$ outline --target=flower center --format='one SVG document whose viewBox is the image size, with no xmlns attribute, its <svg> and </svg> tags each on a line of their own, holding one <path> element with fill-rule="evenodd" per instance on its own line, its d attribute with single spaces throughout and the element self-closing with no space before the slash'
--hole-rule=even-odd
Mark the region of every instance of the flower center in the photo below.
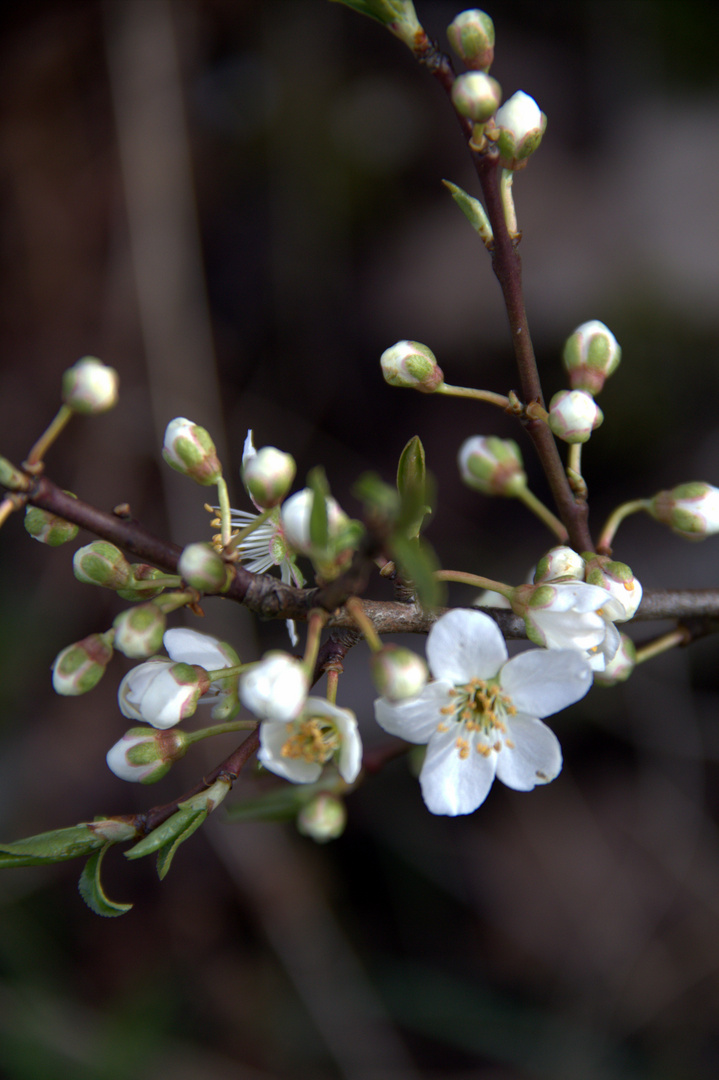
<svg viewBox="0 0 719 1080">
<path fill-rule="evenodd" d="M 450 703 L 441 709 L 442 715 L 462 726 L 455 744 L 461 759 L 469 757 L 472 743 L 477 752 L 488 758 L 492 751 L 499 752 L 503 744 L 512 749 L 513 743 L 506 736 L 505 716 L 517 714 L 510 697 L 500 692 L 498 683 L 474 678 L 467 683 L 454 686 L 450 691 Z M 444 719 L 439 726 L 439 731 L 448 731 L 448 724 Z"/>
<path fill-rule="evenodd" d="M 300 758 L 310 763 L 325 764 L 340 747 L 340 737 L 334 725 L 322 717 L 305 717 L 287 724 L 287 729 L 290 734 L 281 751 L 282 756 L 295 759 Z"/>
</svg>

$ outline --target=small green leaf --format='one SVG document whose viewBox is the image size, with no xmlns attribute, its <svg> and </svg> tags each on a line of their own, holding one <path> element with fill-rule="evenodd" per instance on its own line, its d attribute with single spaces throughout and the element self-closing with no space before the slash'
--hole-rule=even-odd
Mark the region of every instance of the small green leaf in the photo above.
<svg viewBox="0 0 719 1080">
<path fill-rule="evenodd" d="M 470 195 L 457 185 L 447 180 L 441 181 L 450 192 L 453 198 L 473 227 L 479 234 L 485 244 L 491 243 L 493 239 L 493 231 L 485 210 L 480 201 Z"/>
<path fill-rule="evenodd" d="M 201 816 L 203 821 L 207 814 L 207 809 L 186 806 L 179 809 L 172 816 L 124 853 L 127 858 L 133 860 L 152 853 L 171 843 L 178 837 L 182 836 L 197 818 Z"/>
<path fill-rule="evenodd" d="M 411 539 L 419 536 L 424 518 L 432 512 L 431 507 L 430 491 L 433 487 L 432 478 L 427 474 L 424 449 L 419 436 L 414 436 L 406 445 L 400 457 L 397 476 L 397 487 L 401 497 L 401 506 L 398 522 L 407 537 Z"/>
<path fill-rule="evenodd" d="M 310 539 L 314 548 L 320 551 L 325 551 L 329 543 L 329 532 L 327 508 L 327 497 L 329 493 L 329 486 L 323 469 L 318 466 L 310 471 L 307 478 L 308 486 L 313 491 L 313 498 L 310 519 Z"/>
<path fill-rule="evenodd" d="M 442 602 L 443 587 L 434 575 L 440 567 L 436 556 L 431 546 L 421 539 L 408 539 L 399 533 L 392 538 L 391 553 L 403 579 L 411 583 L 422 607 L 429 608 L 440 606 Z"/>
<path fill-rule="evenodd" d="M 87 824 L 79 824 L 75 826 L 54 830 L 7 844 L 0 844 L 0 867 L 9 866 L 27 866 L 64 861 L 87 854 L 103 846 L 105 840 L 94 832 Z"/>
<path fill-rule="evenodd" d="M 157 869 L 159 878 L 162 880 L 169 871 L 172 861 L 176 852 L 180 845 L 186 840 L 203 824 L 208 815 L 208 810 L 202 810 L 197 813 L 195 817 L 190 823 L 184 831 L 173 840 L 158 850 L 157 861 Z"/>
<path fill-rule="evenodd" d="M 84 868 L 78 884 L 79 891 L 83 899 L 90 909 L 97 914 L 104 917 L 114 917 L 124 914 L 132 908 L 132 903 L 120 903 L 110 900 L 105 893 L 101 882 L 100 873 L 103 856 L 112 844 L 108 842 L 100 850 L 95 852 L 88 860 Z"/>
</svg>

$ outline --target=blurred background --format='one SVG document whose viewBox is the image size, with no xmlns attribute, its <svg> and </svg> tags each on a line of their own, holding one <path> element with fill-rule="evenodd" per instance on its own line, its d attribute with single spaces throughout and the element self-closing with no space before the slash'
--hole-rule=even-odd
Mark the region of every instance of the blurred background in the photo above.
<svg viewBox="0 0 719 1080">
<path fill-rule="evenodd" d="M 450 381 L 504 392 L 514 384 L 504 314 L 487 255 L 440 184 L 443 176 L 476 193 L 471 166 L 443 92 L 381 26 L 323 0 L 29 0 L 4 4 L 0 24 L 0 451 L 18 463 L 57 410 L 61 372 L 83 354 L 97 355 L 121 373 L 121 402 L 110 415 L 75 422 L 47 460 L 50 478 L 106 510 L 126 500 L 144 524 L 182 544 L 208 535 L 203 493 L 160 463 L 164 425 L 183 414 L 211 429 L 234 485 L 233 505 L 250 509 L 237 475 L 246 431 L 295 455 L 299 479 L 322 462 L 338 500 L 356 514 L 351 484 L 367 468 L 392 481 L 402 446 L 419 433 L 440 493 L 429 535 L 443 564 L 519 583 L 550 541 L 519 507 L 485 501 L 461 486 L 454 463 L 460 441 L 475 433 L 519 436 L 501 412 L 389 389 L 378 374 L 381 350 L 405 336 L 429 344 Z M 623 688 L 599 689 L 555 721 L 566 759 L 560 779 L 528 796 L 497 786 L 475 816 L 454 820 L 429 816 L 404 759 L 394 762 L 348 799 L 349 825 L 341 840 L 320 848 L 288 826 L 210 824 L 182 848 L 162 885 L 150 859 L 128 865 L 116 851 L 105 862 L 108 894 L 135 907 L 111 921 L 90 914 L 76 892 L 79 863 L 0 874 L 0 1075 L 16 1080 L 441 1080 L 650 1080 L 713 1078 L 719 1073 L 718 641 L 710 637 L 640 669 Z M 559 357 L 565 337 L 585 319 L 605 320 L 625 350 L 622 365 L 599 399 L 607 417 L 584 454 L 595 530 L 616 503 L 694 478 L 718 482 L 719 287 L 717 6 L 693 0 L 495 2 L 496 76 L 507 95 L 524 88 L 550 117 L 544 144 L 515 184 L 529 316 L 548 396 L 563 386 Z M 107 771 L 103 755 L 127 727 L 115 704 L 122 657 L 92 694 L 75 700 L 53 696 L 48 668 L 61 647 L 110 624 L 120 608 L 114 594 L 78 584 L 71 575 L 72 551 L 31 544 L 17 517 L 0 534 L 0 836 L 5 840 L 169 801 L 220 760 L 233 744 L 202 744 L 153 789 L 124 784 Z M 615 549 L 647 587 L 719 586 L 716 541 L 690 546 L 638 517 L 623 525 Z M 243 610 L 215 601 L 200 628 L 231 640 L 246 660 L 287 644 L 283 625 L 255 625 Z M 383 739 L 373 722 L 364 648 L 350 653 L 339 701 L 356 709 L 367 742 Z M 457 4 L 419 0 L 420 20 L 440 44 Z M 250 770 L 230 798 L 251 797 L 258 783 Z M 639 641 L 664 628 L 644 625 L 632 631 Z M 470 603 L 473 594 L 454 588 L 451 603 Z M 545 491 L 524 443 L 536 492 Z"/>
</svg>

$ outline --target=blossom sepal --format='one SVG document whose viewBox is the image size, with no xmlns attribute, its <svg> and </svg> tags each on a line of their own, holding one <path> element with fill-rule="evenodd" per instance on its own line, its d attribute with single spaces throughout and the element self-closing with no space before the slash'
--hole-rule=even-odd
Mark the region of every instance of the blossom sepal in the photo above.
<svg viewBox="0 0 719 1080">
<path fill-rule="evenodd" d="M 313 783 L 318 780 L 325 765 L 334 762 L 341 777 L 348 784 L 354 783 L 361 769 L 362 746 L 355 716 L 350 710 L 338 707 L 324 699 L 309 697 L 297 717 L 288 721 L 264 719 L 260 727 L 260 748 L 257 758 L 268 770 L 294 783 L 302 784 Z"/>
<path fill-rule="evenodd" d="M 470 70 L 488 71 L 494 59 L 495 31 L 493 22 L 489 15 L 478 9 L 471 9 L 459 13 L 447 28 L 447 37 L 453 50 Z"/>
<path fill-rule="evenodd" d="M 163 444 L 162 455 L 167 465 L 203 486 L 215 485 L 222 477 L 222 470 L 213 440 L 207 431 L 199 425 L 184 417 L 179 417 L 172 420 L 166 428 Z"/>
<path fill-rule="evenodd" d="M 542 719 L 582 698 L 592 684 L 592 672 L 587 660 L 576 650 L 531 650 L 508 660 L 505 642 L 495 622 L 482 612 L 455 608 L 436 621 L 427 639 L 427 659 L 434 678 L 417 697 L 395 704 L 380 698 L 375 704 L 375 717 L 382 728 L 410 742 L 428 745 L 419 778 L 424 802 L 432 813 L 454 816 L 473 812 L 485 800 L 495 776 L 514 790 L 530 790 L 538 784 L 551 782 L 561 770 L 562 758 L 559 742 Z"/>
<path fill-rule="evenodd" d="M 27 506 L 23 522 L 24 527 L 32 538 L 51 547 L 59 546 L 75 539 L 79 530 L 78 526 L 50 512 L 34 506 Z M 71 493 L 64 492 L 73 498 L 77 497 Z"/>
<path fill-rule="evenodd" d="M 652 517 L 671 528 L 674 532 L 688 540 L 699 540 L 719 533 L 719 489 L 707 483 L 701 482 L 690 482 L 679 485 L 673 489 L 660 492 L 649 501 L 647 508 Z"/>
<path fill-rule="evenodd" d="M 159 780 L 169 771 L 173 763 L 183 757 L 189 746 L 188 737 L 180 730 L 164 731 L 151 731 L 144 727 L 136 727 L 128 730 L 123 736 L 108 752 L 106 756 L 107 765 L 118 778 L 128 781 L 150 784 Z"/>
<path fill-rule="evenodd" d="M 643 593 L 642 586 L 628 565 L 593 553 L 589 552 L 584 555 L 586 569 L 585 578 L 587 583 L 606 589 L 623 612 L 614 616 L 614 621 L 621 622 L 631 619 L 640 605 Z"/>
<path fill-rule="evenodd" d="M 155 604 L 150 602 L 122 612 L 114 619 L 113 626 L 115 630 L 114 647 L 128 657 L 134 659 L 145 659 L 155 654 L 161 646 L 166 624 L 166 617 Z"/>
<path fill-rule="evenodd" d="M 468 486 L 486 495 L 494 496 L 515 497 L 526 487 L 527 479 L 520 450 L 515 441 L 496 437 L 475 436 L 466 440 L 459 449 L 458 462 L 461 478 Z"/>
<path fill-rule="evenodd" d="M 90 691 L 100 681 L 113 655 L 112 639 L 114 635 L 110 632 L 106 634 L 92 634 L 62 650 L 55 659 L 52 668 L 52 681 L 55 692 L 63 696 L 78 696 Z"/>
<path fill-rule="evenodd" d="M 493 116 L 500 105 L 502 94 L 500 84 L 493 78 L 482 71 L 470 71 L 460 75 L 454 80 L 451 93 L 452 102 L 456 110 L 460 115 L 468 118 L 477 123 L 483 124 Z"/>
<path fill-rule="evenodd" d="M 106 541 L 95 541 L 76 550 L 73 559 L 73 571 L 76 578 L 80 582 L 97 585 L 117 591 L 128 586 L 133 580 L 132 569 L 122 552 L 114 545 Z"/>
<path fill-rule="evenodd" d="M 568 546 L 561 545 L 551 549 L 538 561 L 534 575 L 534 584 L 540 584 L 561 581 L 583 581 L 585 576 L 586 568 L 585 562 L 581 555 Z"/>
<path fill-rule="evenodd" d="M 119 377 L 115 370 L 94 357 L 86 356 L 64 372 L 62 379 L 62 400 L 67 407 L 80 414 L 100 414 L 114 407 L 118 400 Z"/>
<path fill-rule="evenodd" d="M 497 112 L 494 121 L 498 130 L 497 141 L 502 166 L 513 171 L 524 167 L 528 158 L 539 146 L 546 128 L 547 118 L 540 110 L 534 99 L 520 89 L 505 102 Z"/>
<path fill-rule="evenodd" d="M 380 361 L 384 379 L 390 386 L 415 389 L 424 393 L 434 393 L 444 381 L 443 373 L 432 350 L 427 346 L 413 340 L 401 340 L 383 352 Z"/>
<path fill-rule="evenodd" d="M 601 391 L 607 378 L 617 369 L 621 359 L 621 348 L 611 331 L 600 320 L 592 320 L 578 326 L 566 341 L 563 352 L 563 366 L 568 373 L 571 389 L 584 391 L 594 396 Z"/>
</svg>

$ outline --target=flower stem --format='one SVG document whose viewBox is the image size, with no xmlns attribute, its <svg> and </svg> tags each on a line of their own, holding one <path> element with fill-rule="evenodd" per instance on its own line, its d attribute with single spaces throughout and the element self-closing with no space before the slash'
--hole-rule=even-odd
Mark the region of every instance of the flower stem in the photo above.
<svg viewBox="0 0 719 1080">
<path fill-rule="evenodd" d="M 687 644 L 691 638 L 686 629 L 682 627 L 676 629 L 636 649 L 636 663 L 638 664 L 655 657 L 677 646 Z"/>
<path fill-rule="evenodd" d="M 435 578 L 440 581 L 454 582 L 466 584 L 498 593 L 508 599 L 509 599 L 513 591 L 512 587 L 505 584 L 482 576 L 464 572 L 447 570 L 435 571 Z"/>
<path fill-rule="evenodd" d="M 30 451 L 24 463 L 24 468 L 36 466 L 43 460 L 46 452 L 64 429 L 74 414 L 73 410 L 68 405 L 62 405 L 52 422 L 36 442 Z"/>
<path fill-rule="evenodd" d="M 329 703 L 335 705 L 336 701 L 339 679 L 339 670 L 336 668 L 330 668 L 327 672 L 327 678 L 326 697 Z"/>
<path fill-rule="evenodd" d="M 650 500 L 644 499 L 638 499 L 622 504 L 610 515 L 605 524 L 598 541 L 597 548 L 600 553 L 610 553 L 612 542 L 619 526 L 625 518 L 632 514 L 649 508 Z"/>
<path fill-rule="evenodd" d="M 515 496 L 554 533 L 561 543 L 566 543 L 568 536 L 567 529 L 551 510 L 547 507 L 526 486 Z"/>
<path fill-rule="evenodd" d="M 243 730 L 254 730 L 258 725 L 258 721 L 254 720 L 237 720 L 235 721 L 230 721 L 205 728 L 192 733 L 186 733 L 186 743 L 190 745 L 212 736 Z"/>
<path fill-rule="evenodd" d="M 372 652 L 379 652 L 382 648 L 382 642 L 374 627 L 373 623 L 365 613 L 361 600 L 357 597 L 350 597 L 346 602 L 345 606 L 352 618 L 363 634 Z"/>
<path fill-rule="evenodd" d="M 310 613 L 307 620 L 308 626 L 303 661 L 310 678 L 314 670 L 320 644 L 320 637 L 322 629 L 326 623 L 329 616 L 327 612 L 321 609 L 315 608 Z"/>
<path fill-rule="evenodd" d="M 510 401 L 507 396 L 488 391 L 471 388 L 455 386 L 442 382 L 438 387 L 435 393 L 458 397 L 470 398 L 490 403 L 504 409 L 510 407 Z"/>
<path fill-rule="evenodd" d="M 500 181 L 500 189 L 504 212 L 504 216 L 508 232 L 511 238 L 515 239 L 519 237 L 518 225 L 513 196 L 513 184 L 514 172 L 508 169 L 502 169 Z"/>
<path fill-rule="evenodd" d="M 230 542 L 231 532 L 231 513 L 228 488 L 225 480 L 222 476 L 217 480 L 217 485 L 221 525 L 221 539 L 222 547 L 225 549 Z"/>
</svg>

